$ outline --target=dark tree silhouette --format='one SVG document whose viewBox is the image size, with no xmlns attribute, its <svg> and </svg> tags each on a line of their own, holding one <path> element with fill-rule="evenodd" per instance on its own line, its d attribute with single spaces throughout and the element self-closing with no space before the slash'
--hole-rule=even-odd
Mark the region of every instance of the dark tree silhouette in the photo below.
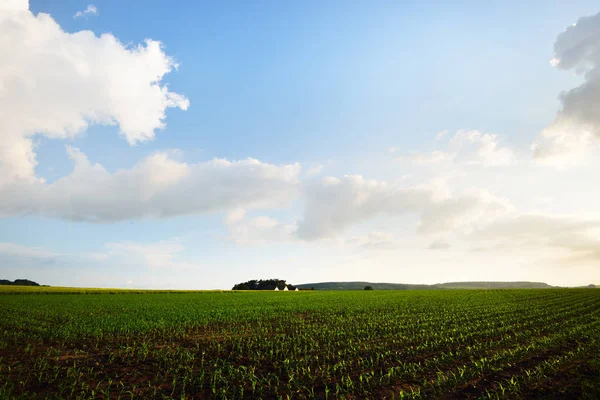
<svg viewBox="0 0 600 400">
<path fill-rule="evenodd" d="M 295 286 L 287 284 L 285 280 L 277 279 L 268 279 L 264 280 L 252 280 L 245 282 L 239 283 L 233 286 L 232 290 L 273 290 L 277 287 L 279 290 L 283 290 L 287 286 L 289 290 L 295 290 Z"/>
<path fill-rule="evenodd" d="M 40 286 L 39 284 L 33 281 L 25 279 L 17 279 L 13 282 L 9 280 L 0 280 L 0 285 L 10 285 L 29 286 Z"/>
</svg>

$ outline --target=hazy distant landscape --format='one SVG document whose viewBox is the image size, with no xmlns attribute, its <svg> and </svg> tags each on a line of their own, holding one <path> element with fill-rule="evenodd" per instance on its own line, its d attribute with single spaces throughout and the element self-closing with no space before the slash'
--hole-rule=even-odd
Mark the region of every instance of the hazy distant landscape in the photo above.
<svg viewBox="0 0 600 400">
<path fill-rule="evenodd" d="M 272 279 L 263 281 L 272 283 L 268 290 L 273 290 L 276 282 L 280 282 L 281 290 L 287 285 L 291 291 L 297 288 L 304 290 L 364 290 L 366 286 L 374 290 L 425 290 L 448 289 L 538 289 L 552 288 L 554 287 L 542 282 L 451 282 L 427 285 L 425 284 L 414 284 L 371 282 L 355 281 L 357 282 L 325 282 L 298 284 L 296 285 L 286 284 L 285 280 Z M 27 279 L 18 279 L 14 281 L 0 279 L 0 285 L 11 286 L 41 286 L 38 283 Z M 591 284 L 584 287 L 587 288 L 596 288 L 596 285 Z M 233 290 L 239 290 L 238 286 L 242 284 L 234 285 Z M 253 290 L 246 286 L 245 290 Z"/>
<path fill-rule="evenodd" d="M 368 286 L 372 287 L 375 290 L 407 290 L 448 289 L 497 289 L 520 288 L 550 288 L 553 286 L 540 282 L 452 282 L 428 285 L 420 284 L 385 283 L 363 282 L 321 282 L 295 285 L 301 288 L 313 288 L 316 290 L 361 290 Z"/>
</svg>

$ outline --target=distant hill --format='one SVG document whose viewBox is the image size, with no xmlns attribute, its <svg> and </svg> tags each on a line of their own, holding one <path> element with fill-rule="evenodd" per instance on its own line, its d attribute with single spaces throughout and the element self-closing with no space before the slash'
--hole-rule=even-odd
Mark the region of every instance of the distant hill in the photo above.
<svg viewBox="0 0 600 400">
<path fill-rule="evenodd" d="M 429 285 L 421 284 L 385 283 L 378 283 L 358 281 L 352 282 L 327 282 L 300 284 L 295 286 L 306 289 L 314 288 L 316 290 L 363 290 L 365 286 L 371 286 L 375 290 L 421 290 L 444 289 L 494 289 L 517 288 L 550 288 L 553 286 L 540 282 L 453 282 Z"/>
<path fill-rule="evenodd" d="M 469 289 L 467 288 L 484 289 L 512 288 L 552 288 L 552 286 L 542 282 L 451 282 L 449 283 L 445 283 L 434 285 L 441 288 L 456 289 L 462 288 Z"/>
<path fill-rule="evenodd" d="M 13 283 L 13 281 L 1 279 L 0 281 L 0 285 L 4 285 L 23 286 L 40 286 L 39 284 L 33 281 L 25 279 L 16 279 Z"/>
</svg>

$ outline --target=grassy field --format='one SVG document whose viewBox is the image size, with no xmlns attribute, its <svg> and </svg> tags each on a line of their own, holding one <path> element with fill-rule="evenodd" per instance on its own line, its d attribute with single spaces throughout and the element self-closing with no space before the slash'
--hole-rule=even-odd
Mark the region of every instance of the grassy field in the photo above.
<svg viewBox="0 0 600 400">
<path fill-rule="evenodd" d="M 135 291 L 42 288 L 22 290 L 14 287 L 0 291 L 0 398 L 300 398 L 600 398 L 600 290 L 588 289 L 303 292 L 181 292 L 151 293 Z"/>
</svg>

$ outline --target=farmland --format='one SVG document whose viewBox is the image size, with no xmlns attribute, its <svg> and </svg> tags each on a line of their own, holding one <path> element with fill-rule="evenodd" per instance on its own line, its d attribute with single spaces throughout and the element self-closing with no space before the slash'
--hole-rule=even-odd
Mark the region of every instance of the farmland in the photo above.
<svg viewBox="0 0 600 400">
<path fill-rule="evenodd" d="M 0 291 L 0 398 L 299 398 L 600 398 L 600 289 L 574 289 L 302 292 L 151 292 L 108 290 L 74 290 L 55 288 L 17 289 L 13 287 Z"/>
</svg>

